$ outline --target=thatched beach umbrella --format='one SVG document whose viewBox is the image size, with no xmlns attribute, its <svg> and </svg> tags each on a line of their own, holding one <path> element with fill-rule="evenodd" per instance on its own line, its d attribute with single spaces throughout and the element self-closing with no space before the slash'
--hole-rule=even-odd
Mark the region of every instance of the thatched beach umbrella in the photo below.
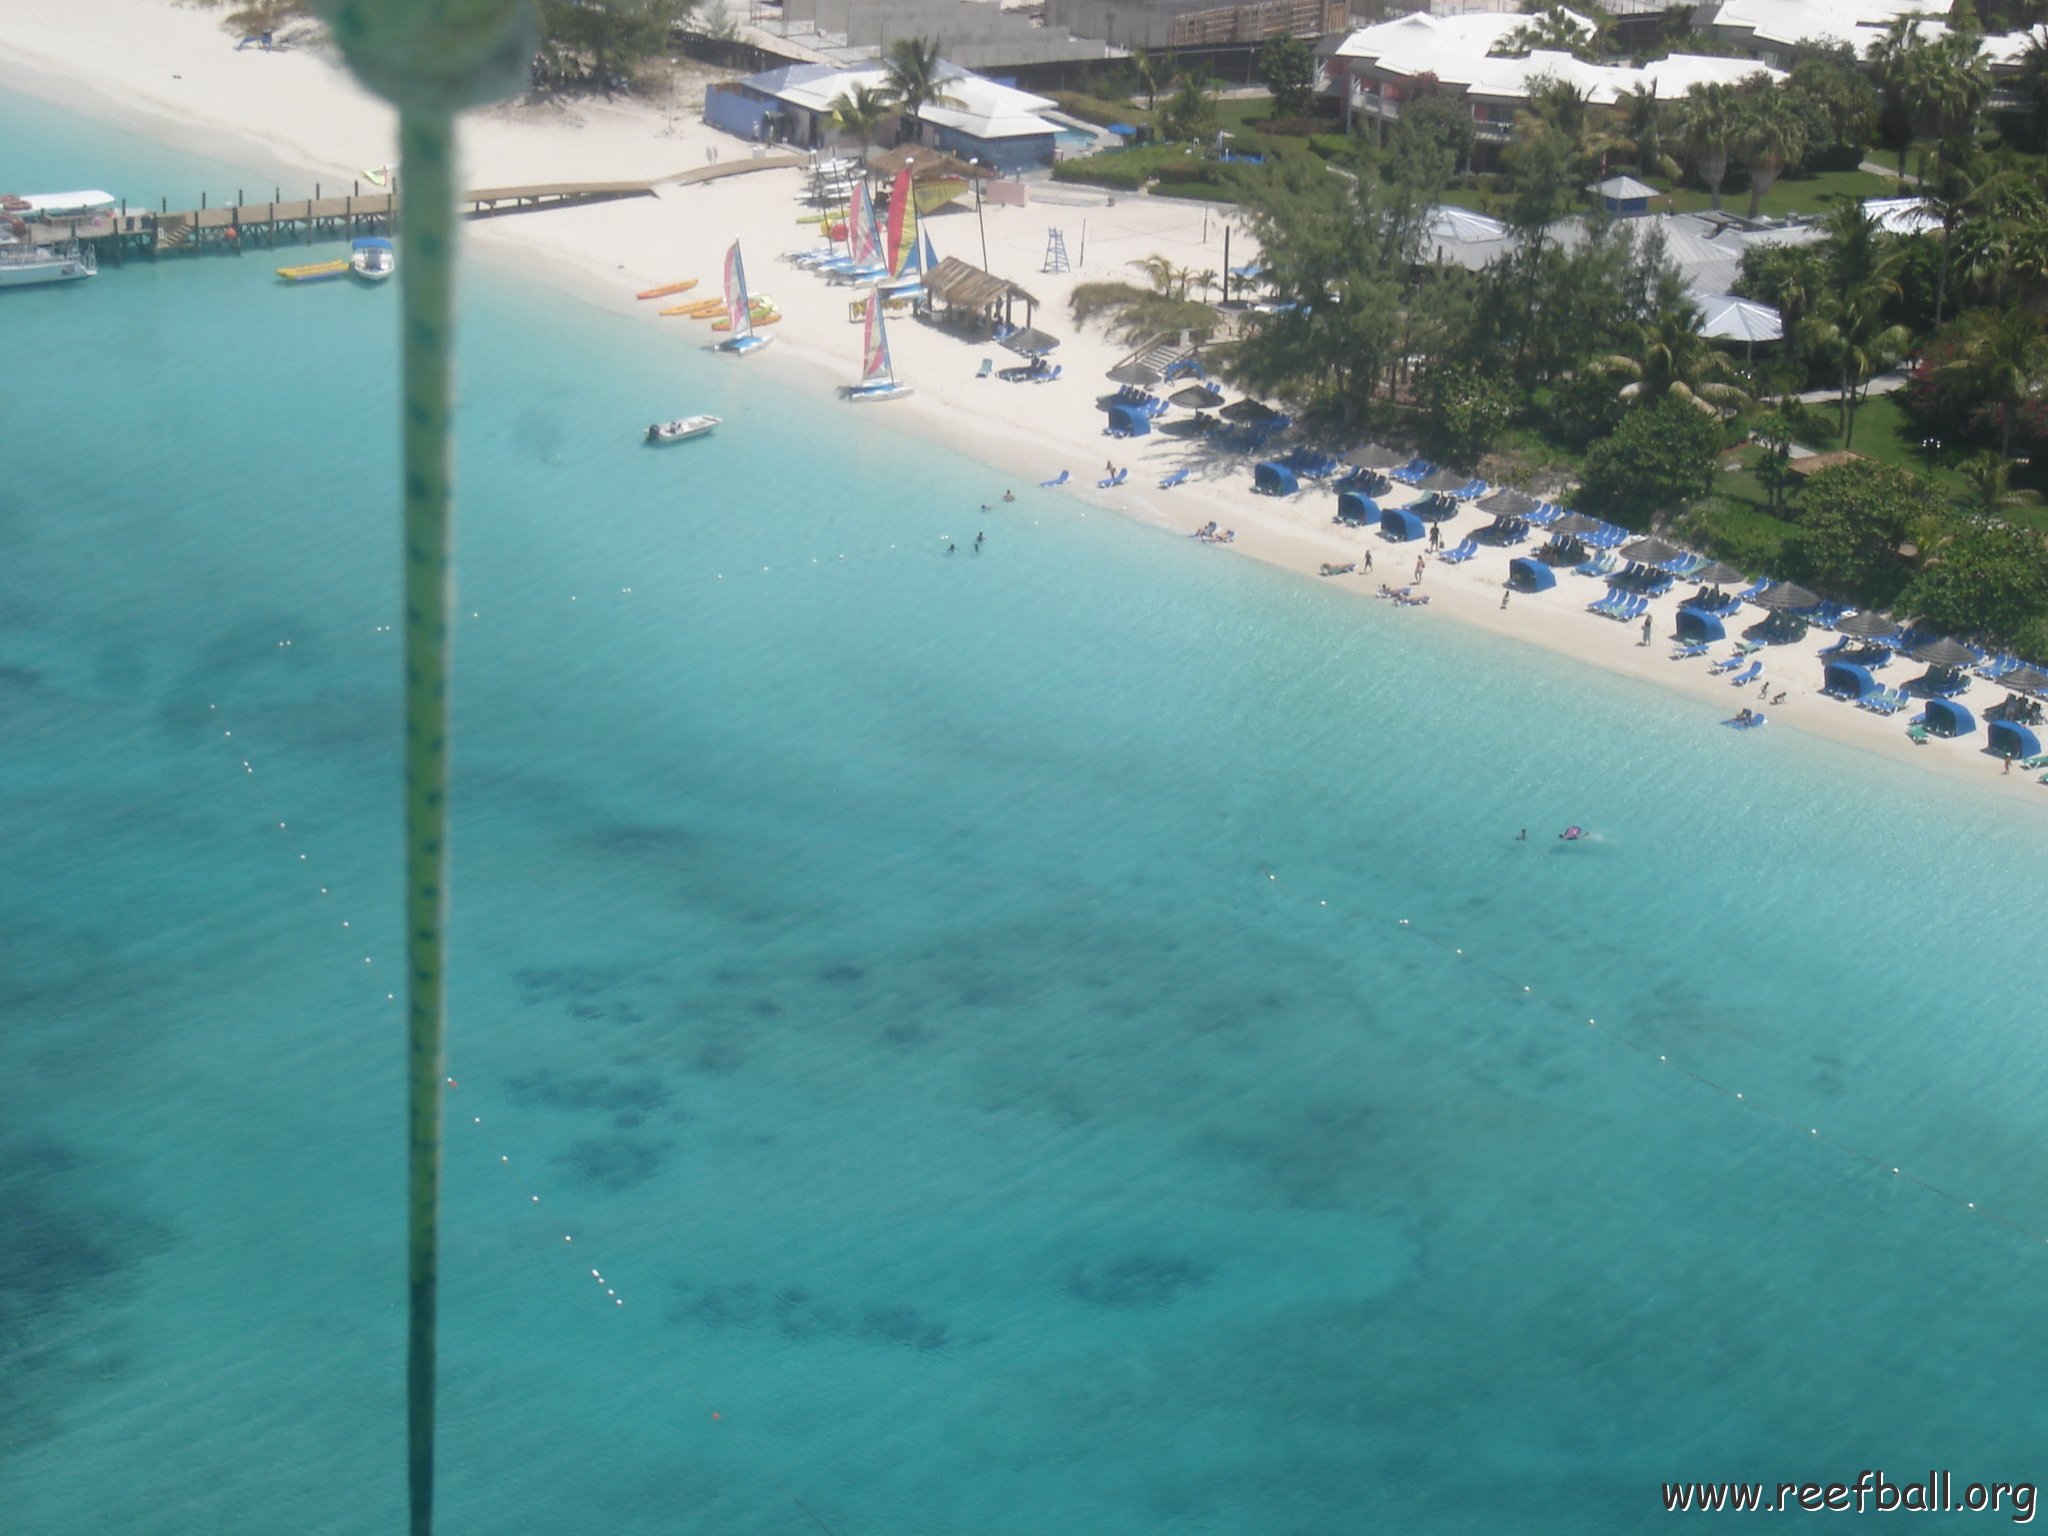
<svg viewBox="0 0 2048 1536">
<path fill-rule="evenodd" d="M 1940 638 L 1914 648 L 1910 653 L 1913 660 L 1932 666 L 1963 667 L 1975 665 L 1980 658 L 1974 650 L 1952 639 Z"/>
<path fill-rule="evenodd" d="M 1576 512 L 1567 512 L 1550 525 L 1550 531 L 1555 534 L 1580 536 L 1597 531 L 1604 525 L 1598 520 Z"/>
<path fill-rule="evenodd" d="M 1161 374 L 1140 362 L 1125 362 L 1109 370 L 1107 376 L 1115 383 L 1147 388 L 1161 381 Z"/>
<path fill-rule="evenodd" d="M 1776 583 L 1752 600 L 1756 605 L 1773 612 L 1787 612 L 1817 606 L 1821 600 L 1817 595 L 1794 583 Z"/>
<path fill-rule="evenodd" d="M 1225 407 L 1219 414 L 1227 421 L 1243 424 L 1259 424 L 1277 417 L 1279 412 L 1257 400 L 1246 398 Z"/>
<path fill-rule="evenodd" d="M 1373 441 L 1343 456 L 1342 461 L 1347 466 L 1368 470 L 1384 470 L 1400 467 L 1408 462 L 1411 456 Z"/>
<path fill-rule="evenodd" d="M 1433 471 L 1418 482 L 1419 487 L 1424 490 L 1449 492 L 1461 489 L 1470 483 L 1472 476 L 1446 468 L 1441 468 Z"/>
<path fill-rule="evenodd" d="M 1492 492 L 1475 503 L 1477 509 L 1497 516 L 1523 516 L 1536 510 L 1542 503 L 1536 498 L 1513 488 L 1504 488 Z"/>
<path fill-rule="evenodd" d="M 1218 391 L 1206 385 L 1193 385 L 1178 391 L 1169 398 L 1171 404 L 1188 409 L 1213 409 L 1223 404 L 1225 397 Z"/>
<path fill-rule="evenodd" d="M 1725 585 L 1746 580 L 1742 572 L 1724 562 L 1715 561 L 1692 573 L 1690 579 L 1709 585 Z"/>
<path fill-rule="evenodd" d="M 2048 673 L 2029 665 L 2023 666 L 1997 679 L 1997 686 L 2004 688 L 2034 694 L 2048 693 Z"/>
<path fill-rule="evenodd" d="M 1648 536 L 1634 541 L 1622 547 L 1620 553 L 1626 559 L 1647 565 L 1661 565 L 1668 561 L 1676 559 L 1687 552 L 1658 537 Z"/>
<path fill-rule="evenodd" d="M 1854 638 L 1871 639 L 1892 634 L 1898 627 L 1897 621 L 1888 616 L 1868 611 L 1860 611 L 1844 617 L 1835 626 L 1837 632 Z"/>
<path fill-rule="evenodd" d="M 1058 339 L 1036 328 L 1026 327 L 1002 339 L 999 345 L 1019 355 L 1040 356 L 1055 350 L 1060 344 Z"/>
</svg>

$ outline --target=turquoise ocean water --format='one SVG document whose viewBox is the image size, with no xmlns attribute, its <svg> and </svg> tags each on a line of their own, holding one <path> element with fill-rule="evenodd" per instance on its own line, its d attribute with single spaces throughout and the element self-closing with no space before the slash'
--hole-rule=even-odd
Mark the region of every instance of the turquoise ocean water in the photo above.
<svg viewBox="0 0 2048 1536">
<path fill-rule="evenodd" d="M 443 1338 L 442 1510 L 450 1532 L 1638 1532 L 1663 1520 L 1657 1485 L 1671 1479 L 2038 1478 L 2048 1431 L 2038 1299 L 2048 1274 L 2040 1021 L 2042 823 L 1890 764 L 1797 737 L 1720 731 L 1701 706 L 1259 568 L 1036 492 L 983 517 L 1000 477 L 659 333 L 480 271 L 464 291 L 456 912 Z M 256 254 L 136 265 L 0 307 L 0 1360 L 0 1508 L 21 1532 L 364 1533 L 398 1528 L 403 1497 L 396 794 L 393 292 L 280 288 Z M 106 185 L 137 200 L 255 177 L 0 102 L 8 185 Z M 715 438 L 656 453 L 634 443 L 646 419 L 697 408 L 728 418 Z"/>
</svg>

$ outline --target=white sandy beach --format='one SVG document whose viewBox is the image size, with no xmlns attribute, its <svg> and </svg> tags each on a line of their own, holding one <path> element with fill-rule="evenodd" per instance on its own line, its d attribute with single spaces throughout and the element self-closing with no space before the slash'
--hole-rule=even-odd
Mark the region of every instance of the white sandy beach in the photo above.
<svg viewBox="0 0 2048 1536">
<path fill-rule="evenodd" d="M 1213 520 L 1238 532 L 1234 550 L 1304 574 L 1375 552 L 1375 573 L 1331 579 L 1361 597 L 1411 576 L 1419 548 L 1331 525 L 1334 497 L 1322 486 L 1282 500 L 1251 495 L 1251 459 L 1215 460 L 1198 442 L 1157 435 L 1126 443 L 1105 438 L 1094 402 L 1126 347 L 1073 325 L 1067 301 L 1077 281 L 1140 280 L 1127 263 L 1157 253 L 1196 271 L 1222 268 L 1224 210 L 1180 200 L 1104 196 L 1035 179 L 1028 207 L 985 206 L 988 266 L 1038 298 L 1037 324 L 1061 337 L 1062 380 L 1042 387 L 975 378 L 982 357 L 1011 364 L 1010 355 L 907 321 L 890 330 L 898 373 L 918 390 L 910 400 L 867 409 L 876 426 L 926 435 L 994 466 L 988 500 L 1070 470 L 1067 491 L 1179 534 Z M 148 0 L 0 0 L 0 85 L 134 128 L 187 149 L 268 170 L 291 197 L 321 180 L 330 190 L 396 159 L 394 114 L 356 86 L 327 49 L 236 50 L 215 12 Z M 798 223 L 805 174 L 777 168 L 692 186 L 663 185 L 659 197 L 502 217 L 468 225 L 470 251 L 673 333 L 678 346 L 704 346 L 706 328 L 633 299 L 638 289 L 693 276 L 715 294 L 723 249 L 735 236 L 744 243 L 752 288 L 772 295 L 784 315 L 765 354 L 733 365 L 772 369 L 823 400 L 858 374 L 859 327 L 848 323 L 849 291 L 777 260 L 816 239 Z M 672 113 L 666 101 L 495 107 L 463 122 L 464 183 L 477 187 L 569 181 L 657 180 L 751 155 L 751 147 L 702 123 L 703 68 L 681 69 Z M 1760 699 L 1755 685 L 1739 694 L 1696 661 L 1669 660 L 1674 593 L 1654 604 L 1658 642 L 1640 647 L 1640 631 L 1584 612 L 1602 586 L 1565 573 L 1555 591 L 1499 602 L 1509 551 L 1487 549 L 1462 567 L 1430 562 L 1420 587 L 1430 605 L 1398 610 L 1402 622 L 1475 624 L 1699 699 L 1702 731 Z M 1903 715 L 1885 719 L 1821 696 L 1818 650 L 1835 637 L 1818 630 L 1803 643 L 1760 651 L 1769 688 L 1787 697 L 1769 710 L 1770 729 L 1807 731 L 2048 810 L 2048 787 L 1986 755 L 1983 729 L 1964 741 L 1910 744 Z M 930 221 L 937 249 L 980 265 L 982 235 L 971 198 Z M 1063 229 L 1075 270 L 1059 276 L 1040 272 L 1049 227 Z M 1131 468 L 1130 484 L 1115 493 L 1094 489 L 1106 459 Z M 1489 519 L 1468 509 L 1443 527 L 1446 547 Z M 1966 700 L 1979 714 L 2003 693 L 1980 681 Z M 1173 491 L 1156 490 L 1159 477 L 1186 464 L 1192 477 Z M 649 418 L 696 408 L 677 400 L 648 402 Z M 1255 254 L 1238 229 L 1231 261 Z"/>
</svg>

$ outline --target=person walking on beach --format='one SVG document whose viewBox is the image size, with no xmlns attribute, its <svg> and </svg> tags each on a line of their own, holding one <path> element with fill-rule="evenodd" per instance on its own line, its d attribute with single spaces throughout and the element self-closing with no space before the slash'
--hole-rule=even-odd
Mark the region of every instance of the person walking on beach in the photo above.
<svg viewBox="0 0 2048 1536">
<path fill-rule="evenodd" d="M 1373 555 L 1371 550 L 1367 549 L 1365 553 L 1362 567 L 1362 571 L 1369 574 L 1373 569 Z"/>
<path fill-rule="evenodd" d="M 1653 618 L 1647 614 L 1643 618 L 1640 646 L 1647 647 L 1652 643 L 1653 631 Z"/>
<path fill-rule="evenodd" d="M 1513 588 L 1504 586 L 1503 594 L 1499 608 L 1503 611 L 1507 608 Z"/>
<path fill-rule="evenodd" d="M 1425 556 L 1418 555 L 1415 567 L 1414 580 L 1418 583 L 1422 578 L 1424 573 L 1425 561 Z"/>
</svg>

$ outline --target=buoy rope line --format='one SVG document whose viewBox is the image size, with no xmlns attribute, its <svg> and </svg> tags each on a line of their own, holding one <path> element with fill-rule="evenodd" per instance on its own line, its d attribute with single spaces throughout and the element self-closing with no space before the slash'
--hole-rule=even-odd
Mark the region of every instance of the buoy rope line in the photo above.
<svg viewBox="0 0 2048 1536">
<path fill-rule="evenodd" d="M 1343 922 L 1413 938 L 1436 949 L 1447 958 L 1497 982 L 1508 996 L 1518 996 L 1547 1010 L 1575 1028 L 1591 1032 L 1650 1066 L 1667 1068 L 1727 1102 L 1773 1122 L 1802 1139 L 1826 1147 L 1870 1169 L 1913 1186 L 1967 1214 L 1982 1219 L 2030 1241 L 2048 1244 L 2047 1235 L 1900 1165 L 1784 1113 L 1709 1074 L 1689 1066 L 1629 1035 L 1624 1029 L 1598 1020 L 1568 1000 L 1516 979 L 1459 944 L 1419 927 L 1410 918 L 1352 910 L 1293 889 L 1274 870 L 1261 870 L 1267 889 L 1297 906 Z"/>
<path fill-rule="evenodd" d="M 361 949 L 347 899 L 325 883 L 313 856 L 299 842 L 288 817 L 279 816 L 266 790 L 254 791 L 262 802 L 265 825 L 273 827 L 315 904 L 327 914 L 320 920 L 336 934 L 348 937 L 352 956 Z M 245 737 L 237 735 L 217 704 L 208 704 L 209 720 L 245 780 L 264 783 Z M 395 1013 L 403 1010 L 403 998 L 384 978 L 398 973 L 391 963 L 380 973 L 376 954 L 361 953 L 360 966 L 371 979 L 384 1008 Z M 614 1306 L 623 1307 L 626 1301 L 598 1267 L 591 1267 L 587 1255 L 577 1252 L 572 1260 L 576 1268 L 587 1275 Z M 497 1164 L 515 1178 L 528 1210 L 542 1205 L 542 1195 L 525 1182 L 509 1151 L 499 1148 L 495 1153 Z M 464 1117 L 472 1131 L 485 1140 L 493 1136 L 480 1113 Z M 444 1101 L 461 1091 L 460 1078 L 451 1072 L 442 1082 Z M 574 1232 L 559 1233 L 566 1252 L 574 1249 Z"/>
</svg>

